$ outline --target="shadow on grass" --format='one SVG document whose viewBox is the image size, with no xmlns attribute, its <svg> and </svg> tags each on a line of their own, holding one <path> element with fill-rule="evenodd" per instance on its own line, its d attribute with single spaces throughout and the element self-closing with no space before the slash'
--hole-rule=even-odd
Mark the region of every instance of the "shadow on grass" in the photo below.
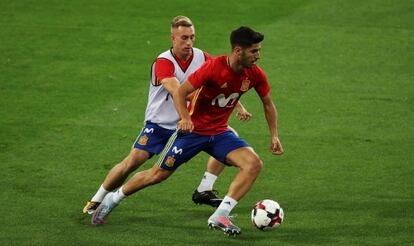
<svg viewBox="0 0 414 246">
<path fill-rule="evenodd" d="M 207 229 L 207 219 L 214 212 L 214 208 L 206 206 L 196 206 L 192 204 L 172 203 L 159 211 L 160 205 L 149 207 L 153 203 L 142 204 L 138 209 L 133 202 L 116 208 L 104 225 L 96 228 L 90 225 L 90 216 L 77 213 L 72 215 L 72 219 L 85 228 L 90 227 L 94 234 L 102 235 L 109 238 L 113 237 L 128 236 L 133 241 L 146 240 L 153 243 L 167 241 L 171 244 L 220 244 L 224 243 L 232 245 L 247 243 L 251 245 L 268 245 L 288 243 L 293 244 L 310 244 L 333 245 L 351 241 L 355 243 L 359 241 L 397 241 L 409 236 L 409 229 L 413 227 L 412 219 L 414 214 L 411 209 L 412 199 L 393 197 L 381 198 L 365 201 L 351 200 L 335 201 L 331 200 L 314 201 L 311 207 L 302 201 L 286 201 L 287 209 L 287 219 L 281 227 L 275 231 L 265 232 L 259 231 L 250 224 L 249 212 L 252 206 L 242 205 L 237 207 L 237 211 L 241 216 L 234 221 L 242 228 L 242 235 L 232 240 L 219 231 L 215 232 Z M 406 221 L 405 225 L 395 222 L 389 223 L 392 218 Z M 366 221 L 359 219 L 358 215 L 368 216 Z M 308 221 L 314 214 L 314 221 Z M 305 218 L 300 219 L 300 215 L 306 215 Z M 318 211 L 323 214 L 318 217 Z M 352 214 L 356 217 L 348 217 Z"/>
</svg>

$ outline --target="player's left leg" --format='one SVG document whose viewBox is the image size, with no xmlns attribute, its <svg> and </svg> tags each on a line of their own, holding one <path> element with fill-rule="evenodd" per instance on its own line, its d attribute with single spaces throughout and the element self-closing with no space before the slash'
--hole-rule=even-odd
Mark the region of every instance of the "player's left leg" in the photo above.
<svg viewBox="0 0 414 246">
<path fill-rule="evenodd" d="M 241 230 L 231 222 L 230 217 L 231 219 L 230 213 L 237 204 L 238 202 L 249 190 L 259 174 L 262 166 L 262 162 L 258 156 L 248 144 L 242 139 L 237 136 L 232 132 L 228 131 L 228 132 L 216 136 L 212 147 L 206 151 L 224 163 L 232 165 L 240 169 L 239 171 L 231 184 L 228 192 L 219 206 L 216 211 L 212 214 L 208 220 L 209 227 L 218 228 L 230 235 L 237 235 L 241 233 Z"/>
<path fill-rule="evenodd" d="M 230 213 L 240 200 L 250 189 L 252 185 L 258 176 L 262 167 L 262 162 L 254 151 L 248 147 L 242 147 L 231 152 L 227 155 L 226 162 L 231 164 L 239 168 L 239 171 L 229 188 L 228 192 L 219 206 L 216 211 L 212 214 L 208 220 L 208 226 L 220 229 L 226 233 L 232 235 L 237 235 L 241 233 L 241 229 L 232 223 Z"/>
<path fill-rule="evenodd" d="M 224 169 L 224 164 L 218 161 L 214 158 L 210 156 L 207 163 L 207 169 L 203 176 L 203 177 L 198 187 L 194 192 L 192 196 L 193 202 L 197 204 L 204 204 L 209 205 L 214 207 L 218 207 L 221 203 L 222 199 L 217 196 L 217 191 L 212 188 L 217 178 Z"/>
<path fill-rule="evenodd" d="M 215 159 L 214 157 L 210 156 L 207 162 L 207 167 L 206 171 L 203 176 L 198 187 L 194 192 L 192 196 L 193 202 L 197 204 L 204 204 L 209 205 L 214 207 L 218 207 L 221 203 L 222 199 L 217 196 L 218 192 L 213 188 L 216 180 L 221 173 L 224 169 L 225 165 L 221 162 Z M 237 137 L 238 135 L 236 130 L 229 126 L 228 125 L 228 129 L 232 131 Z"/>
<path fill-rule="evenodd" d="M 261 171 L 263 164 L 258 155 L 254 151 L 251 147 L 243 147 L 235 150 L 229 153 L 226 158 L 226 162 L 234 166 L 240 168 L 238 173 L 231 184 L 227 195 L 238 201 L 248 192 Z"/>
</svg>

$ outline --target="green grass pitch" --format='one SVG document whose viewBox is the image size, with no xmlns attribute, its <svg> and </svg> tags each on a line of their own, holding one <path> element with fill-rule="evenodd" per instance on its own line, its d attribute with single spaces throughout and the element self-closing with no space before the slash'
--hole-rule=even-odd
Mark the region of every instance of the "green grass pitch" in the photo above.
<svg viewBox="0 0 414 246">
<path fill-rule="evenodd" d="M 336 0 L 180 1 L 112 1 L 0 0 L 0 245 L 414 245 L 414 35 L 414 3 L 407 0 Z M 239 215 L 235 222 L 244 232 L 234 240 L 207 228 L 207 218 L 213 211 L 211 207 L 195 206 L 191 200 L 191 194 L 198 184 L 205 168 L 206 154 L 201 154 L 183 166 L 166 182 L 149 188 L 125 200 L 113 213 L 105 225 L 97 228 L 89 226 L 89 217 L 81 213 L 84 204 L 98 188 L 108 170 L 125 156 L 142 126 L 147 95 L 150 66 L 156 55 L 170 47 L 169 22 L 175 15 L 188 15 L 196 25 L 197 40 L 195 46 L 217 55 L 229 52 L 229 32 L 240 25 L 248 25 L 266 34 L 259 65 L 264 69 L 272 86 L 272 93 L 279 112 L 280 136 L 286 152 L 282 157 L 273 156 L 268 152 L 269 138 L 261 104 L 255 92 L 250 92 L 241 99 L 254 116 L 251 122 L 242 125 L 233 116 L 230 123 L 254 147 L 265 163 L 263 171 L 250 192 L 233 211 Z M 266 233 L 255 229 L 250 221 L 250 211 L 255 202 L 266 198 L 276 199 L 285 210 L 285 221 L 279 230 Z M 225 194 L 236 170 L 228 167 L 216 183 L 216 189 Z M 141 170 L 152 166 L 153 158 Z"/>
</svg>

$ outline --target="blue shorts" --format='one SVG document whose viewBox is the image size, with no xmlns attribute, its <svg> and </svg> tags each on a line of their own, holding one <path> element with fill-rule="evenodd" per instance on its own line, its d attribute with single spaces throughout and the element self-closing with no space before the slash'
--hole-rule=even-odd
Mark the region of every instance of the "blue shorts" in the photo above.
<svg viewBox="0 0 414 246">
<path fill-rule="evenodd" d="M 235 135 L 234 131 L 228 130 L 228 131 L 212 136 L 202 135 L 195 133 L 182 133 L 178 131 L 173 134 L 159 157 L 157 163 L 162 169 L 169 170 L 175 170 L 182 164 L 186 162 L 196 155 L 202 150 L 219 161 L 226 164 L 226 158 L 227 154 L 236 149 L 243 147 L 249 147 L 250 145 L 241 138 Z"/>
<path fill-rule="evenodd" d="M 176 131 L 163 128 L 154 123 L 146 122 L 146 123 L 140 134 L 137 138 L 133 146 L 135 148 L 144 150 L 150 153 L 151 155 L 158 154 L 163 150 L 169 139 L 173 134 Z"/>
</svg>

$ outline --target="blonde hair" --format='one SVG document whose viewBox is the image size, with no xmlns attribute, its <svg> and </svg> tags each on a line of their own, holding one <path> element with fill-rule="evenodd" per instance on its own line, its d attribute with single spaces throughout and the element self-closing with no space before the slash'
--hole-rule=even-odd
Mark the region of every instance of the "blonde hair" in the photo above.
<svg viewBox="0 0 414 246">
<path fill-rule="evenodd" d="M 189 27 L 193 26 L 192 20 L 185 16 L 177 16 L 173 18 L 171 22 L 171 31 L 172 33 L 173 29 L 177 28 L 181 26 Z"/>
</svg>

